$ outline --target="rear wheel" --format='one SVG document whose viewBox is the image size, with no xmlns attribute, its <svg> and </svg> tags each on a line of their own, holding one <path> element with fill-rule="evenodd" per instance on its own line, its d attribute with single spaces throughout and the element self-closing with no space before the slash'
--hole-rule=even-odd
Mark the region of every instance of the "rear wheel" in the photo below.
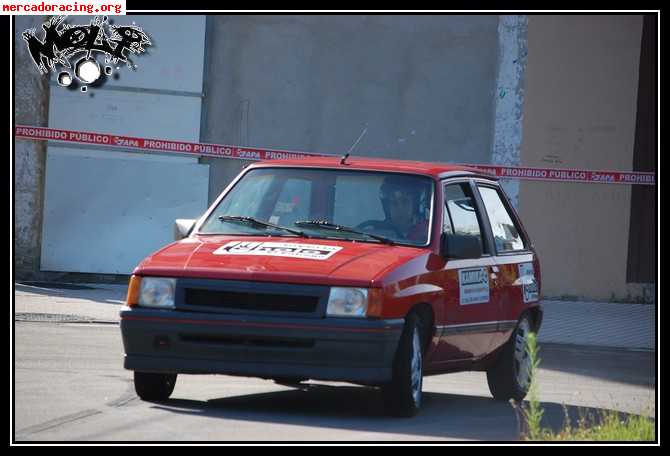
<svg viewBox="0 0 670 456">
<path fill-rule="evenodd" d="M 527 316 L 523 316 L 520 320 L 510 339 L 503 348 L 495 364 L 487 370 L 487 378 L 490 391 L 495 399 L 507 401 L 511 399 L 521 401 L 527 394 L 531 379 L 531 361 L 528 350 L 527 343 L 531 328 L 530 322 Z"/>
<path fill-rule="evenodd" d="M 422 398 L 423 366 L 423 337 L 421 319 L 414 313 L 408 317 L 400 342 L 394 363 L 392 380 L 389 384 L 382 386 L 382 392 L 386 409 L 388 413 L 395 416 L 408 417 L 415 416 L 421 406 Z"/>
<path fill-rule="evenodd" d="M 160 401 L 167 400 L 172 393 L 176 383 L 177 374 L 165 374 L 140 372 L 134 371 L 134 384 L 136 393 L 142 400 L 151 401 Z"/>
</svg>

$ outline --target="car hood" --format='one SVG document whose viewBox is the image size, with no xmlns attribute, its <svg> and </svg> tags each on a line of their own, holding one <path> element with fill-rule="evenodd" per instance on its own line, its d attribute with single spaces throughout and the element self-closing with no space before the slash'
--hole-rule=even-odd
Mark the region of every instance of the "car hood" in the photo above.
<svg viewBox="0 0 670 456">
<path fill-rule="evenodd" d="M 212 235 L 189 238 L 171 244 L 145 259 L 135 270 L 134 274 L 238 280 L 253 280 L 275 282 L 321 284 L 328 285 L 371 286 L 388 271 L 426 252 L 424 248 L 397 246 L 366 242 L 280 237 L 255 237 Z"/>
</svg>

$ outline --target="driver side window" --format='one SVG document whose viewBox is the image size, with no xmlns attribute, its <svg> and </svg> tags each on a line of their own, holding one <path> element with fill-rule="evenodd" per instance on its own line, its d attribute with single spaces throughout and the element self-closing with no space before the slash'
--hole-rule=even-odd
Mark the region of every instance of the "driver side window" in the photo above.
<svg viewBox="0 0 670 456">
<path fill-rule="evenodd" d="M 486 245 L 483 241 L 481 228 L 477 214 L 477 208 L 472 190 L 469 184 L 465 183 L 459 183 L 455 184 L 450 184 L 445 187 L 444 194 L 445 206 L 443 222 L 443 232 L 449 234 L 476 237 L 481 245 L 483 253 L 487 253 Z"/>
</svg>

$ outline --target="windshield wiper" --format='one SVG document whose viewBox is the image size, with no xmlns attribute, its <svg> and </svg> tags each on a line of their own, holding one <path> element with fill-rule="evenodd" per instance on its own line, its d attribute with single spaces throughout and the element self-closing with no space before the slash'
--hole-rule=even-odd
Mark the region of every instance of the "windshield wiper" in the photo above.
<svg viewBox="0 0 670 456">
<path fill-rule="evenodd" d="M 243 216 L 227 215 L 223 215 L 218 217 L 219 221 L 230 222 L 239 222 L 246 223 L 253 226 L 260 227 L 268 227 L 277 229 L 285 231 L 302 237 L 309 238 L 307 234 L 301 231 L 277 225 L 257 219 L 253 217 Z"/>
<path fill-rule="evenodd" d="M 326 230 L 337 231 L 367 236 L 386 244 L 393 245 L 394 241 L 388 238 L 381 236 L 357 230 L 353 228 L 331 223 L 323 220 L 311 220 L 307 221 L 297 221 L 293 223 L 297 226 L 306 226 L 325 229 Z"/>
</svg>

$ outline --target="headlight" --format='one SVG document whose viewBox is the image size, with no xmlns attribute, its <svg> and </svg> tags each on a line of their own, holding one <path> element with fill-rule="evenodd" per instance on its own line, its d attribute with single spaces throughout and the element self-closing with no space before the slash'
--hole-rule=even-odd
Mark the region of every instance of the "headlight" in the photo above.
<svg viewBox="0 0 670 456">
<path fill-rule="evenodd" d="M 327 308 L 327 315 L 341 317 L 365 317 L 368 304 L 368 289 L 353 288 L 331 287 Z"/>
<path fill-rule="evenodd" d="M 174 299 L 176 283 L 176 279 L 161 278 L 153 277 L 143 277 L 141 283 L 139 301 L 139 306 L 149 307 L 175 309 Z"/>
</svg>

